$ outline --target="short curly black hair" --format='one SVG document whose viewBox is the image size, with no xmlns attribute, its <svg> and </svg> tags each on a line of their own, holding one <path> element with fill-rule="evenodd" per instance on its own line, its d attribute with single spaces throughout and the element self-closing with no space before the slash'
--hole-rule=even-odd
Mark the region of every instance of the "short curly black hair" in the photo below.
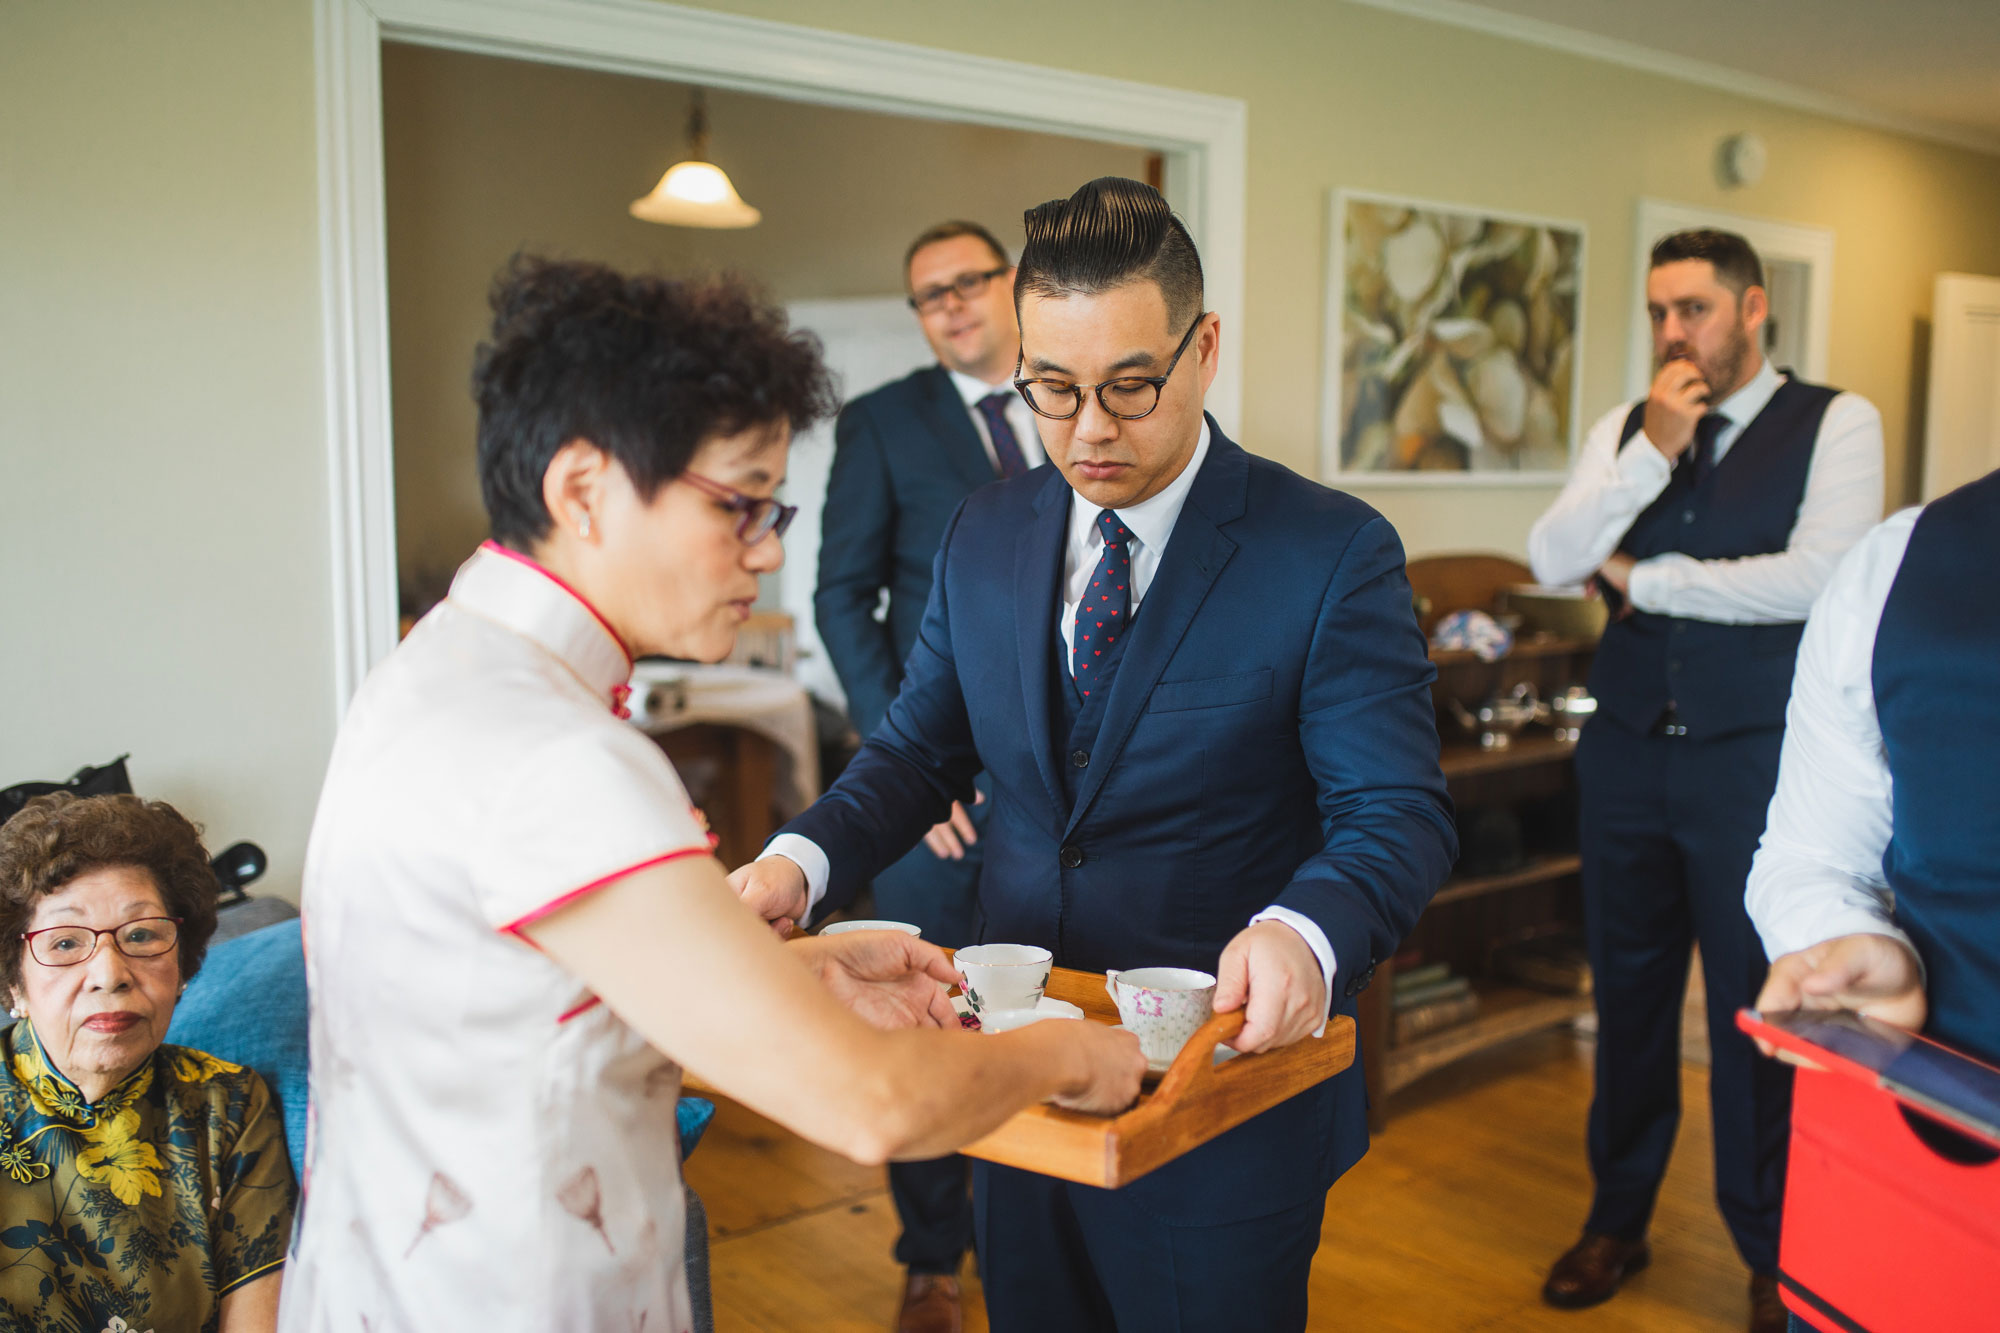
<svg viewBox="0 0 2000 1333">
<path fill-rule="evenodd" d="M 600 264 L 517 255 L 496 277 L 489 299 L 494 314 L 489 339 L 477 348 L 471 386 L 478 408 L 478 464 L 482 493 L 495 541 L 521 549 L 545 537 L 553 523 L 542 496 L 544 476 L 556 453 L 571 440 L 585 439 L 618 461 L 644 500 L 685 470 L 702 441 L 781 421 L 798 431 L 838 410 L 838 395 L 815 336 L 790 328 L 784 311 L 738 277 L 680 279 L 654 275 L 626 275 Z"/>
<path fill-rule="evenodd" d="M 133 867 L 151 874 L 168 914 L 180 919 L 178 953 L 183 983 L 198 973 L 217 923 L 218 881 L 201 840 L 201 829 L 168 804 L 125 794 L 80 797 L 66 791 L 37 797 L 0 828 L 0 989 L 11 995 L 22 982 L 23 939 L 41 898 L 58 892 L 84 873 L 110 867 Z"/>
</svg>

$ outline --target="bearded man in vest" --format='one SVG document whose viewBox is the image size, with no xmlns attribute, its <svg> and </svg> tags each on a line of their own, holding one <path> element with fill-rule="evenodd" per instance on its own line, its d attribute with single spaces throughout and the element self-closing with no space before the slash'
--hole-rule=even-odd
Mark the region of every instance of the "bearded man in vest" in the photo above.
<svg viewBox="0 0 2000 1333">
<path fill-rule="evenodd" d="M 1881 516 L 1882 440 L 1879 412 L 1861 397 L 1802 381 L 1769 365 L 1758 346 L 1769 309 L 1759 258 L 1736 234 L 1698 229 L 1667 236 L 1653 248 L 1646 292 L 1658 371 L 1647 398 L 1611 411 L 1590 431 L 1569 484 L 1529 535 L 1535 575 L 1546 583 L 1592 582 L 1614 608 L 1590 677 L 1599 705 L 1578 746 L 1584 916 L 1599 1021 L 1587 1146 L 1596 1190 L 1581 1240 L 1557 1261 L 1542 1291 L 1549 1304 L 1572 1309 L 1603 1302 L 1652 1258 L 1645 1234 L 1679 1123 L 1681 1014 L 1693 945 L 1700 944 L 1711 1051 L 1710 1096 L 1718 1206 L 1750 1273 L 1752 1333 L 1786 1328 L 1775 1282 L 1791 1091 L 1788 1070 L 1759 1056 L 1732 1017 L 1759 994 L 1768 963 L 1744 906 L 1745 885 L 1776 781 L 1794 665 L 1806 615 L 1841 557 Z"/>
</svg>

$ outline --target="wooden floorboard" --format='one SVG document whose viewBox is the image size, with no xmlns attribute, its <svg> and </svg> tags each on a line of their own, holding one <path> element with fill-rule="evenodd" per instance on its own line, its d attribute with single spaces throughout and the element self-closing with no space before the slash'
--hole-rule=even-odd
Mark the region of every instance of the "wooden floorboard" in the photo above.
<svg viewBox="0 0 2000 1333">
<path fill-rule="evenodd" d="M 1486 1333 L 1707 1333 L 1744 1328 L 1747 1275 L 1714 1210 L 1705 1070 L 1691 1063 L 1682 1069 L 1685 1116 L 1653 1228 L 1654 1262 L 1609 1304 L 1579 1313 L 1542 1306 L 1537 1291 L 1550 1261 L 1576 1237 L 1590 1196 L 1582 1133 L 1590 1091 L 1589 1046 L 1550 1032 L 1461 1061 L 1396 1095 L 1389 1125 L 1362 1162 L 1333 1188 L 1311 1280 L 1311 1329 Z M 902 1278 L 889 1255 L 898 1228 L 881 1172 L 853 1165 L 726 1101 L 687 1173 L 709 1210 L 718 1333 L 874 1333 L 889 1328 Z M 968 1271 L 967 1333 L 986 1331 L 976 1280 Z"/>
</svg>

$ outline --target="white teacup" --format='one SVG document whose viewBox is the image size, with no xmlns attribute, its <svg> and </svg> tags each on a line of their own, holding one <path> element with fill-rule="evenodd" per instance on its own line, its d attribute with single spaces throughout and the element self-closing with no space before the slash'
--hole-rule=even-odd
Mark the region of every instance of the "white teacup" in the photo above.
<svg viewBox="0 0 2000 1333">
<path fill-rule="evenodd" d="M 1046 948 L 1018 944 L 984 944 L 956 950 L 954 958 L 968 1007 L 983 1020 L 988 1011 L 1033 1010 L 1041 999 L 1052 970 L 1052 953 Z"/>
<path fill-rule="evenodd" d="M 1117 1006 L 1124 1026 L 1138 1037 L 1143 1052 L 1150 1065 L 1163 1066 L 1171 1062 L 1197 1030 L 1212 1017 L 1216 977 L 1193 969 L 1157 967 L 1106 972 L 1106 989 Z"/>
<path fill-rule="evenodd" d="M 822 936 L 861 931 L 896 931 L 915 937 L 921 937 L 920 927 L 909 923 L 886 920 L 850 920 L 828 924 L 819 931 Z"/>
</svg>

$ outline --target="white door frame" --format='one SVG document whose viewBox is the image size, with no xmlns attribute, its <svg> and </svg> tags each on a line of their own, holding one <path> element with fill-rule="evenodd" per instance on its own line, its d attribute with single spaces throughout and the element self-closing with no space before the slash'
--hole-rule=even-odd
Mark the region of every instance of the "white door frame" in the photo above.
<svg viewBox="0 0 2000 1333">
<path fill-rule="evenodd" d="M 1245 259 L 1247 106 L 1243 101 L 641 0 L 315 0 L 324 365 L 329 478 L 336 711 L 342 711 L 369 668 L 395 646 L 397 611 L 380 49 L 385 40 L 725 88 L 812 103 L 1130 143 L 1166 154 L 1168 196 L 1187 221 L 1202 250 L 1210 307 L 1224 312 L 1222 369 L 1207 399 L 1223 428 L 1234 431 L 1239 414 Z"/>
<path fill-rule="evenodd" d="M 1676 231 L 1697 228 L 1717 228 L 1743 236 L 1762 258 L 1806 263 L 1810 273 L 1805 351 L 1799 371 L 1806 379 L 1825 384 L 1830 338 L 1835 234 L 1829 229 L 1735 214 L 1643 197 L 1636 208 L 1633 321 L 1629 335 L 1626 392 L 1629 399 L 1645 397 L 1654 378 L 1652 337 L 1645 292 L 1652 246 L 1661 237 Z"/>
</svg>

